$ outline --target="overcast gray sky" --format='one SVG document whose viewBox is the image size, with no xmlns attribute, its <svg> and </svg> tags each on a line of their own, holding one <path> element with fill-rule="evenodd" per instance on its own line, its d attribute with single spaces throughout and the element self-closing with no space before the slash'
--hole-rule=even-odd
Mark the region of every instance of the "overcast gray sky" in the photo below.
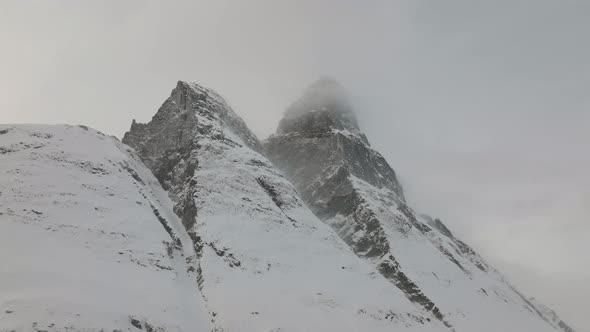
<svg viewBox="0 0 590 332">
<path fill-rule="evenodd" d="M 590 331 L 587 300 L 590 296 L 590 157 L 590 2 L 582 0 L 491 0 L 269 1 L 6 1 L 0 1 L 0 123 L 24 122 L 85 124 L 121 137 L 133 118 L 144 123 L 150 119 L 179 79 L 195 81 L 220 91 L 261 138 L 273 132 L 286 106 L 311 82 L 323 74 L 337 78 L 353 93 L 361 124 L 374 145 L 400 174 L 410 200 L 416 208 L 442 218 L 455 232 L 486 256 L 526 293 L 550 305 L 582 332 Z"/>
</svg>

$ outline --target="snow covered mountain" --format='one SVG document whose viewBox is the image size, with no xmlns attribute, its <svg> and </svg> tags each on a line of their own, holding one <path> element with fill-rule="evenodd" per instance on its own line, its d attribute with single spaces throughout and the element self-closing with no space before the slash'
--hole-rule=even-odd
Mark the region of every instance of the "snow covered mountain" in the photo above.
<svg viewBox="0 0 590 332">
<path fill-rule="evenodd" d="M 289 107 L 275 134 L 264 143 L 267 155 L 296 187 L 305 202 L 320 219 L 332 227 L 357 255 L 373 266 L 411 301 L 448 326 L 458 331 L 552 331 L 554 326 L 564 331 L 571 331 L 568 327 L 553 323 L 554 319 L 533 305 L 465 243 L 455 237 L 440 220 L 418 215 L 409 207 L 395 173 L 382 156 L 371 147 L 366 137 L 361 131 L 343 88 L 332 79 L 322 79 L 310 86 L 299 100 Z"/>
<path fill-rule="evenodd" d="M 458 239 L 440 220 L 415 213 L 407 203 L 396 174 L 361 131 L 343 88 L 328 78 L 313 84 L 287 111 L 276 134 L 262 144 L 218 93 L 193 83 L 180 82 L 147 125 L 134 122 L 122 142 L 84 126 L 0 125 L 0 263 L 0 331 L 223 331 L 227 332 L 378 331 L 519 331 L 573 332 L 554 312 L 533 300 L 527 300 L 467 244 Z"/>
<path fill-rule="evenodd" d="M 134 123 L 123 141 L 133 147 L 156 175 L 175 203 L 175 212 L 180 215 L 199 252 L 200 266 L 200 288 L 214 321 L 214 329 L 220 331 L 389 331 L 397 329 L 412 331 L 442 331 L 447 329 L 404 297 L 402 292 L 392 286 L 369 264 L 358 258 L 330 228 L 315 217 L 300 199 L 294 188 L 261 153 L 262 148 L 254 135 L 218 94 L 195 84 L 180 82 L 149 124 Z"/>
<path fill-rule="evenodd" d="M 171 202 L 153 175 L 127 147 L 113 138 L 83 126 L 0 125 L 0 315 L 0 331 L 139 331 L 208 331 L 210 319 L 196 284 L 195 253 L 190 240 L 179 219 L 172 211 Z"/>
</svg>

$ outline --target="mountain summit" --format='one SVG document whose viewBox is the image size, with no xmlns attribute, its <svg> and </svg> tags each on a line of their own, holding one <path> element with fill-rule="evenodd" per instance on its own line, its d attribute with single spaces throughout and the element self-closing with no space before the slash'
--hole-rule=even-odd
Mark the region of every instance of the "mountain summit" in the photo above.
<svg viewBox="0 0 590 332">
<path fill-rule="evenodd" d="M 318 214 L 328 213 L 330 209 L 317 203 L 329 204 L 328 200 L 323 199 L 324 191 L 315 189 L 317 185 L 326 188 L 324 181 L 316 181 L 320 179 L 327 180 L 346 172 L 378 188 L 386 188 L 394 192 L 398 200 L 405 201 L 402 187 L 398 180 L 395 172 L 378 152 L 371 148 L 367 138 L 360 130 L 357 119 L 343 87 L 333 79 L 320 79 L 305 90 L 302 96 L 289 107 L 279 124 L 276 135 L 271 136 L 265 144 L 267 156 L 301 188 L 306 188 L 302 195 Z M 315 197 L 306 197 L 311 194 Z"/>
<path fill-rule="evenodd" d="M 311 85 L 287 111 L 276 132 L 264 142 L 266 155 L 273 163 L 295 186 L 306 203 L 319 218 L 331 227 L 347 243 L 357 256 L 375 267 L 379 273 L 418 307 L 428 312 L 451 329 L 459 331 L 549 331 L 552 325 L 570 332 L 555 323 L 522 295 L 469 246 L 454 236 L 441 220 L 417 215 L 407 202 L 396 174 L 380 153 L 373 149 L 359 127 L 341 86 L 332 80 L 323 79 Z"/>
<path fill-rule="evenodd" d="M 348 95 L 344 88 L 336 81 L 330 78 L 322 78 L 311 85 L 305 90 L 303 95 L 289 107 L 287 109 L 284 116 L 279 125 L 278 131 L 283 134 L 305 130 L 306 131 L 319 131 L 331 129 L 346 130 L 353 132 L 357 132 L 359 128 L 356 116 L 352 110 Z"/>
</svg>

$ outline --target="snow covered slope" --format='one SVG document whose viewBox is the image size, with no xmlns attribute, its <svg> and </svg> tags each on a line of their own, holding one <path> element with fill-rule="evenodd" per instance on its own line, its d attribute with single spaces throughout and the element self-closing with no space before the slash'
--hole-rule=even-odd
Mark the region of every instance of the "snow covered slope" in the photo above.
<svg viewBox="0 0 590 332">
<path fill-rule="evenodd" d="M 440 220 L 418 216 L 408 205 L 395 173 L 382 156 L 371 147 L 366 137 L 360 130 L 354 114 L 340 85 L 329 78 L 314 83 L 287 111 L 276 133 L 265 142 L 266 155 L 293 183 L 316 215 L 335 230 L 357 255 L 373 266 L 411 301 L 457 331 L 555 331 L 554 327 L 570 332 L 550 320 L 509 284 L 506 280 L 467 245 L 455 237 Z"/>
<path fill-rule="evenodd" d="M 200 287 L 214 319 L 214 329 L 221 331 L 449 331 L 444 325 L 413 304 L 370 265 L 357 257 L 341 239 L 303 204 L 294 188 L 261 153 L 262 149 L 257 139 L 220 96 L 213 91 L 191 83 L 180 82 L 149 124 L 134 123 L 123 141 L 133 147 L 169 192 L 175 203 L 175 211 L 181 217 L 199 251 L 200 261 Z"/>
<path fill-rule="evenodd" d="M 197 287 L 195 254 L 191 241 L 172 209 L 171 202 L 149 170 L 118 140 L 83 126 L 0 125 L 0 331 L 209 331 L 209 317 Z"/>
</svg>

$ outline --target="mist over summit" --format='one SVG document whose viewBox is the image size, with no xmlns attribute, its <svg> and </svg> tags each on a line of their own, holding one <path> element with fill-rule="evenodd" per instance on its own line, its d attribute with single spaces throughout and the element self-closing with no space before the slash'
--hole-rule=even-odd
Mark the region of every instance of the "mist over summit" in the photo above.
<svg viewBox="0 0 590 332">
<path fill-rule="evenodd" d="M 314 82 L 305 89 L 302 95 L 287 108 L 277 130 L 280 132 L 287 132 L 299 129 L 303 127 L 312 127 L 333 126 L 340 129 L 347 129 L 359 131 L 358 122 L 349 99 L 349 94 L 341 84 L 332 78 L 327 77 L 323 77 Z"/>
</svg>

